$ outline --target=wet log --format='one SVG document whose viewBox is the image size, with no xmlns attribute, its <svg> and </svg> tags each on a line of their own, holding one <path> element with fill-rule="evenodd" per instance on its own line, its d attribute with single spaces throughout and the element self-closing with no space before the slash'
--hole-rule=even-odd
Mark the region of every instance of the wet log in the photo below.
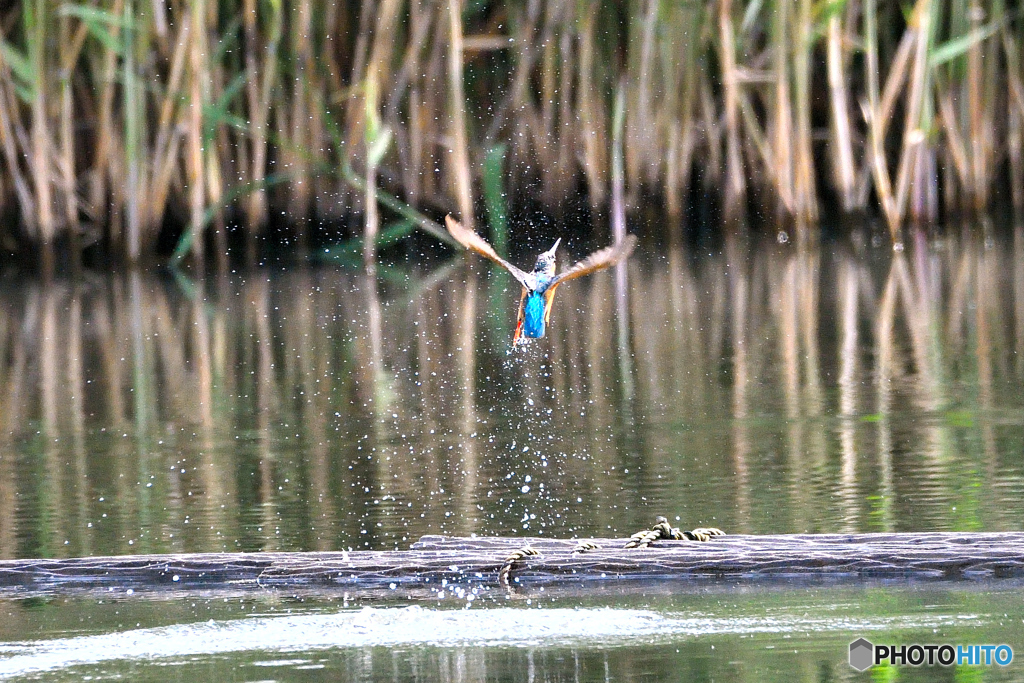
<svg viewBox="0 0 1024 683">
<path fill-rule="evenodd" d="M 406 551 L 226 553 L 96 557 L 65 559 L 29 559 L 0 561 L 0 597 L 77 593 L 229 590 L 234 591 L 272 589 L 427 595 L 443 590 L 498 589 L 498 573 L 510 552 L 528 545 L 540 553 L 520 559 L 511 567 L 512 588 L 571 586 L 579 592 L 611 582 L 704 582 L 719 579 L 745 582 L 802 579 L 907 579 L 948 580 L 1024 578 L 1024 532 L 992 533 L 838 534 L 817 535 L 723 536 L 704 542 L 659 540 L 649 548 L 623 549 L 626 539 L 590 539 L 596 547 L 583 553 L 575 552 L 579 540 L 535 538 L 457 538 L 427 535 Z"/>
</svg>

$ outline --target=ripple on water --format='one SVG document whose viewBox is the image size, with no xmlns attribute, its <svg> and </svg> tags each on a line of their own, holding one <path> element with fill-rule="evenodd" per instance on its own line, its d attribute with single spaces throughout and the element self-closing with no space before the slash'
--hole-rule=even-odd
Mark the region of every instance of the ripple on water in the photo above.
<svg viewBox="0 0 1024 683">
<path fill-rule="evenodd" d="M 305 652 L 323 649 L 405 645 L 507 647 L 623 645 L 638 640 L 696 637 L 700 635 L 840 631 L 861 632 L 874 629 L 936 627 L 952 623 L 956 618 L 946 615 L 920 615 L 857 619 L 848 617 L 828 618 L 781 615 L 717 618 L 639 610 L 604 608 L 580 608 L 437 610 L 415 606 L 348 610 L 332 614 L 291 615 L 184 624 L 106 634 L 7 644 L 0 654 L 0 678 L 116 660 L 147 660 L 216 655 L 231 652 Z"/>
</svg>

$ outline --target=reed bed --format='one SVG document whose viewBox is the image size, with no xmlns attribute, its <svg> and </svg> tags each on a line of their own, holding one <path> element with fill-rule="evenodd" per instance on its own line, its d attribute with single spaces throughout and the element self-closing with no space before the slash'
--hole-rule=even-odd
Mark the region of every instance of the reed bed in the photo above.
<svg viewBox="0 0 1024 683">
<path fill-rule="evenodd" d="M 173 0 L 168 2 L 27 0 L 6 8 L 0 30 L 0 208 L 5 216 L 0 239 L 4 251 L 37 254 L 44 272 L 92 247 L 133 263 L 176 241 L 175 258 L 212 256 L 223 265 L 233 244 L 252 257 L 268 232 L 305 246 L 312 239 L 366 236 L 365 258 L 373 259 L 378 237 L 396 212 L 415 213 L 417 226 L 434 230 L 430 217 L 456 211 L 467 224 L 485 214 L 483 194 L 498 167 L 501 191 L 514 206 L 539 205 L 556 215 L 585 196 L 593 209 L 605 210 L 613 195 L 616 91 L 623 94 L 621 140 L 625 207 L 658 200 L 677 226 L 696 197 L 712 197 L 729 221 L 765 215 L 813 236 L 820 216 L 876 211 L 900 244 L 904 225 L 989 209 L 1007 201 L 1024 210 L 1024 27 L 1017 4 L 998 0 L 918 0 L 906 6 L 869 0 L 723 0 L 713 3 L 637 0 L 624 5 L 596 0 L 392 0 L 337 3 L 318 0 Z M 495 167 L 494 149 L 506 150 Z"/>
</svg>

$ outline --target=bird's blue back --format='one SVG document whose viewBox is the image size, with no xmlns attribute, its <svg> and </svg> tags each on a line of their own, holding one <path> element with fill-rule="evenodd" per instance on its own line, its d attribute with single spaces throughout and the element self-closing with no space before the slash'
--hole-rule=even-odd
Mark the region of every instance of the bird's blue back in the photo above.
<svg viewBox="0 0 1024 683">
<path fill-rule="evenodd" d="M 530 338 L 540 338 L 544 336 L 545 332 L 545 298 L 542 292 L 530 292 L 527 296 L 524 306 L 523 331 L 523 335 Z"/>
</svg>

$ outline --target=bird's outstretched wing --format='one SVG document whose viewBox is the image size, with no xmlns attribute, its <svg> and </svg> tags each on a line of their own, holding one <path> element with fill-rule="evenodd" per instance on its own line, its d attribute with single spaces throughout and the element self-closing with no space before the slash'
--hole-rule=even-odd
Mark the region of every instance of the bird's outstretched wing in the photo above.
<svg viewBox="0 0 1024 683">
<path fill-rule="evenodd" d="M 545 293 L 546 302 L 545 319 L 546 323 L 550 315 L 555 291 L 560 283 L 589 274 L 616 264 L 629 256 L 636 246 L 637 240 L 636 235 L 628 235 L 618 244 L 609 246 L 594 252 L 559 275 L 547 286 Z"/>
<path fill-rule="evenodd" d="M 530 288 L 531 284 L 529 275 L 500 257 L 488 243 L 478 235 L 465 227 L 448 215 L 445 220 L 448 231 L 462 246 L 494 261 L 511 273 L 524 287 Z"/>
<path fill-rule="evenodd" d="M 630 255 L 636 246 L 637 240 L 636 235 L 628 235 L 620 243 L 595 251 L 588 256 L 557 276 L 548 287 L 549 290 L 566 281 L 583 276 L 616 264 Z"/>
</svg>

